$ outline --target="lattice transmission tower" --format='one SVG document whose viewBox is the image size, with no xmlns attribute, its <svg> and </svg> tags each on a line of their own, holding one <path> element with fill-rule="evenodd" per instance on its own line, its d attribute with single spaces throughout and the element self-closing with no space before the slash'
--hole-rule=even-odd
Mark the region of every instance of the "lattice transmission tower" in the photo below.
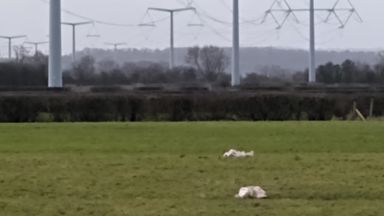
<svg viewBox="0 0 384 216">
<path fill-rule="evenodd" d="M 328 13 L 323 22 L 328 23 L 333 16 L 339 24 L 339 28 L 344 28 L 350 21 L 353 16 L 355 16 L 359 22 L 363 21 L 361 17 L 352 3 L 351 0 L 336 0 L 332 7 L 326 8 L 315 8 L 315 0 L 309 0 L 309 8 L 294 8 L 290 6 L 289 0 L 274 0 L 271 6 L 265 13 L 262 23 L 264 23 L 270 16 L 277 25 L 276 29 L 281 29 L 288 20 L 289 18 L 293 18 L 295 22 L 299 23 L 300 22 L 297 16 L 296 17 L 296 12 L 309 12 L 309 30 L 310 34 L 309 71 L 309 83 L 316 83 L 316 63 L 315 30 L 315 13 L 318 12 Z M 347 15 L 344 19 L 339 13 L 346 13 Z M 342 2 L 346 3 L 346 6 L 341 6 Z M 283 13 L 283 16 L 279 17 L 276 15 Z"/>
</svg>

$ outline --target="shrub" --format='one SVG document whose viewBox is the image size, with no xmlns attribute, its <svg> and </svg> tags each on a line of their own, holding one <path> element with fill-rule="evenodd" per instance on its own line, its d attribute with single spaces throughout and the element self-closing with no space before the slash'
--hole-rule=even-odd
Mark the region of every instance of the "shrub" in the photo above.
<svg viewBox="0 0 384 216">
<path fill-rule="evenodd" d="M 253 92 L 200 92 L 170 93 L 137 92 L 133 94 L 128 92 L 75 94 L 70 92 L 53 92 L 39 93 L 39 97 L 33 93 L 25 95 L 16 93 L 11 96 L 0 96 L 0 122 L 29 122 L 42 121 L 46 122 L 89 121 L 93 122 L 102 121 L 185 121 L 230 120 L 250 120 L 254 121 L 267 120 L 318 120 L 347 119 L 355 100 L 359 108 L 366 116 L 369 112 L 369 106 L 372 95 L 366 95 L 327 95 L 288 93 L 280 94 L 261 94 Z M 384 97 L 376 94 L 374 112 L 375 117 L 384 115 Z"/>
</svg>

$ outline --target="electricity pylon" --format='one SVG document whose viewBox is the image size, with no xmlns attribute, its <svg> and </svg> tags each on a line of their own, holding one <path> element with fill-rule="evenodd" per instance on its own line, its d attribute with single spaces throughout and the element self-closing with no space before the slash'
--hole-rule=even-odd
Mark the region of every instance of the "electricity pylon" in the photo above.
<svg viewBox="0 0 384 216">
<path fill-rule="evenodd" d="M 123 42 L 115 43 L 106 42 L 105 44 L 111 46 L 113 46 L 115 53 L 117 51 L 119 46 L 125 45 L 127 44 Z"/>
<path fill-rule="evenodd" d="M 330 8 L 315 8 L 315 4 L 314 0 L 310 0 L 309 8 L 292 8 L 288 2 L 288 0 L 274 0 L 273 4 L 271 5 L 270 9 L 265 12 L 265 16 L 262 22 L 265 22 L 268 16 L 271 16 L 274 21 L 277 25 L 277 29 L 281 29 L 290 17 L 292 15 L 296 22 L 299 22 L 299 20 L 295 14 L 295 12 L 309 12 L 309 18 L 310 22 L 309 29 L 310 40 L 309 41 L 310 45 L 309 60 L 309 83 L 316 83 L 316 57 L 315 34 L 315 12 L 319 11 L 328 13 L 328 15 L 324 22 L 328 22 L 333 15 L 340 24 L 339 28 L 344 28 L 349 22 L 353 15 L 356 15 L 358 19 L 362 22 L 362 19 L 350 0 L 346 0 L 348 4 L 348 7 L 339 7 L 339 5 L 342 0 L 336 0 L 335 4 Z M 283 20 L 279 20 L 275 15 L 275 13 L 285 13 Z M 347 19 L 342 19 L 338 12 L 347 12 L 348 14 Z"/>
<path fill-rule="evenodd" d="M 10 60 L 12 57 L 12 40 L 16 39 L 25 38 L 28 36 L 24 35 L 19 35 L 17 36 L 0 36 L 0 38 L 5 39 L 9 40 L 8 41 L 8 56 Z"/>
<path fill-rule="evenodd" d="M 117 61 L 117 55 L 118 47 L 124 45 L 126 45 L 126 43 L 122 42 L 115 43 L 107 42 L 105 44 L 113 47 L 114 49 L 113 57 L 115 62 Z"/>
<path fill-rule="evenodd" d="M 76 27 L 78 26 L 91 24 L 94 22 L 88 21 L 86 22 L 79 22 L 75 23 L 67 22 L 62 22 L 63 25 L 67 25 L 72 27 L 72 62 L 74 63 L 76 60 Z"/>
<path fill-rule="evenodd" d="M 156 11 L 165 12 L 170 14 L 170 56 L 169 65 L 170 69 L 173 69 L 175 65 L 174 48 L 174 13 L 192 10 L 195 11 L 196 11 L 196 9 L 192 7 L 181 8 L 177 9 L 176 9 L 155 8 L 151 7 L 147 9 L 150 10 Z"/>
<path fill-rule="evenodd" d="M 61 0 L 50 0 L 49 12 L 50 16 L 49 31 L 50 31 L 49 36 L 50 37 L 49 44 L 50 48 L 49 49 L 49 61 L 48 84 L 48 88 L 63 88 L 62 75 L 61 49 Z"/>
<path fill-rule="evenodd" d="M 240 52 L 240 48 L 239 21 L 239 0 L 233 0 L 233 34 L 232 43 L 233 41 L 232 50 L 232 74 L 231 83 L 232 87 L 240 85 L 240 64 L 239 62 L 240 58 L 239 56 Z"/>
<path fill-rule="evenodd" d="M 26 42 L 25 43 L 25 44 L 29 44 L 34 45 L 35 53 L 36 56 L 38 52 L 38 49 L 39 45 L 46 44 L 49 42 L 34 42 L 28 41 Z"/>
</svg>

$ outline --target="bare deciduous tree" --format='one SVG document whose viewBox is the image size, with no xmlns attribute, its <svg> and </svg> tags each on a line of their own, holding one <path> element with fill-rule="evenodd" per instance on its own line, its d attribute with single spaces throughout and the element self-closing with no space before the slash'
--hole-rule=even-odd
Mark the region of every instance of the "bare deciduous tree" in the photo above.
<svg viewBox="0 0 384 216">
<path fill-rule="evenodd" d="M 186 57 L 186 62 L 196 68 L 198 72 L 203 73 L 207 80 L 214 80 L 218 74 L 224 73 L 229 63 L 229 58 L 225 54 L 224 50 L 221 48 L 213 46 L 207 46 L 202 48 L 197 47 L 193 47 L 189 49 Z"/>
</svg>

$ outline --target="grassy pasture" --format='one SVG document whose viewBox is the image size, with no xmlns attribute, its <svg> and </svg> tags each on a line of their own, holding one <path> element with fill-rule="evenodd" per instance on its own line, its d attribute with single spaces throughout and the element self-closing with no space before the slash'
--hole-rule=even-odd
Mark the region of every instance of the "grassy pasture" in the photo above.
<svg viewBox="0 0 384 216">
<path fill-rule="evenodd" d="M 148 123 L 5 124 L 0 124 L 0 216 L 52 216 L 59 215 L 82 216 L 123 216 L 127 215 L 138 216 L 200 215 L 273 216 L 295 216 L 299 215 L 314 216 L 367 216 L 384 215 L 384 123 L 378 121 L 372 122 L 265 122 Z M 259 185 L 266 189 L 271 198 L 264 200 L 238 200 L 233 197 L 240 186 Z M 257 153 L 254 158 L 225 160 L 220 157 L 223 152 L 230 148 L 253 150 Z"/>
</svg>

